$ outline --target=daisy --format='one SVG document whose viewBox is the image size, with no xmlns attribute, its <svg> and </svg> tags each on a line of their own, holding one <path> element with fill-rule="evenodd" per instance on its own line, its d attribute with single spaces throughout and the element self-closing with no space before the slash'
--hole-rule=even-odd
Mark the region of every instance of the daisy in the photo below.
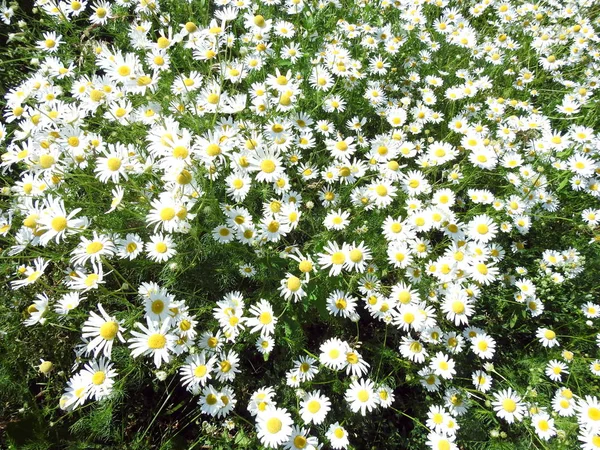
<svg viewBox="0 0 600 450">
<path fill-rule="evenodd" d="M 92 6 L 92 10 L 93 12 L 89 19 L 92 24 L 105 25 L 112 16 L 112 11 L 109 3 L 103 0 L 95 2 Z"/>
<path fill-rule="evenodd" d="M 145 299 L 145 311 L 146 317 L 154 321 L 159 321 L 164 320 L 171 315 L 170 307 L 171 309 L 173 306 L 174 296 L 169 294 L 164 289 L 160 289 L 156 291 L 149 292 Z"/>
<path fill-rule="evenodd" d="M 428 440 L 425 444 L 433 450 L 458 450 L 458 446 L 454 442 L 456 436 L 448 436 L 444 434 L 438 434 L 434 432 L 428 434 Z"/>
<path fill-rule="evenodd" d="M 156 262 L 164 262 L 168 260 L 177 253 L 175 244 L 171 237 L 171 236 L 158 233 L 150 237 L 150 241 L 145 243 L 145 249 L 150 259 Z"/>
<path fill-rule="evenodd" d="M 67 282 L 68 288 L 75 290 L 80 290 L 84 292 L 94 289 L 98 289 L 100 284 L 104 284 L 102 266 L 99 266 L 90 272 L 77 269 L 71 274 Z"/>
<path fill-rule="evenodd" d="M 447 320 L 453 321 L 456 326 L 463 324 L 468 324 L 469 318 L 475 312 L 471 301 L 462 290 L 454 290 L 445 296 L 441 309 L 446 315 Z"/>
<path fill-rule="evenodd" d="M 314 364 L 317 360 L 313 358 L 308 356 L 300 356 L 299 359 L 294 362 L 294 369 L 298 374 L 301 381 L 311 381 L 318 372 L 318 368 Z"/>
<path fill-rule="evenodd" d="M 349 444 L 348 436 L 348 432 L 338 423 L 340 422 L 336 422 L 330 425 L 326 433 L 326 437 L 330 442 L 332 449 L 345 449 Z"/>
<path fill-rule="evenodd" d="M 273 397 L 275 394 L 274 390 L 270 386 L 265 388 L 261 388 L 254 392 L 251 397 L 247 408 L 251 415 L 254 416 L 265 411 L 270 406 L 275 406 L 275 402 L 273 401 Z"/>
<path fill-rule="evenodd" d="M 40 257 L 38 257 L 33 261 L 33 265 L 24 267 L 17 272 L 20 274 L 25 275 L 25 278 L 11 282 L 11 286 L 13 290 L 21 289 L 19 288 L 30 285 L 36 282 L 43 274 L 49 263 L 49 262 Z"/>
<path fill-rule="evenodd" d="M 116 186 L 118 187 L 113 188 L 111 192 L 113 196 L 111 202 L 110 209 L 106 212 L 107 214 L 112 212 L 118 208 L 121 205 L 123 198 L 125 190 L 120 186 Z"/>
<path fill-rule="evenodd" d="M 350 222 L 348 219 L 350 216 L 349 212 L 339 209 L 336 211 L 330 211 L 325 218 L 323 222 L 324 226 L 329 230 L 343 230 L 348 226 Z"/>
<path fill-rule="evenodd" d="M 425 318 L 419 310 L 418 304 L 409 303 L 411 304 L 404 304 L 400 305 L 399 309 L 393 313 L 394 317 L 393 322 L 399 329 L 406 331 L 412 330 L 417 331 L 421 331 L 425 326 Z"/>
<path fill-rule="evenodd" d="M 553 410 L 557 412 L 561 417 L 569 417 L 575 415 L 575 401 L 573 398 L 573 394 L 571 390 L 566 388 L 561 388 L 556 391 L 552 401 L 552 406 Z"/>
<path fill-rule="evenodd" d="M 471 350 L 479 357 L 483 359 L 491 359 L 494 355 L 496 343 L 495 340 L 488 335 L 484 333 L 477 333 L 475 337 L 471 339 Z"/>
<path fill-rule="evenodd" d="M 138 234 L 128 233 L 124 239 L 122 238 L 116 240 L 116 253 L 120 258 L 125 259 L 133 260 L 143 251 L 144 245 L 142 238 Z"/>
<path fill-rule="evenodd" d="M 600 402 L 597 397 L 586 395 L 585 398 L 579 398 L 576 405 L 577 417 L 578 421 L 582 427 L 584 427 L 591 431 L 598 432 L 600 431 Z"/>
<path fill-rule="evenodd" d="M 310 255 L 305 256 L 297 249 L 295 249 L 294 252 L 287 255 L 286 256 L 298 263 L 298 270 L 302 273 L 301 278 L 302 276 L 307 284 L 310 280 L 310 275 L 315 269 L 315 264 Z"/>
<path fill-rule="evenodd" d="M 383 408 L 389 407 L 394 402 L 395 398 L 393 391 L 389 386 L 385 385 L 381 385 L 377 390 L 379 397 L 378 401 L 380 406 Z"/>
<path fill-rule="evenodd" d="M 555 346 L 561 346 L 556 338 L 556 334 L 553 330 L 546 328 L 539 328 L 536 332 L 536 336 L 541 344 L 545 347 L 551 348 Z"/>
<path fill-rule="evenodd" d="M 130 152 L 133 148 L 119 143 L 117 144 L 108 144 L 105 150 L 101 151 L 103 156 L 96 159 L 96 167 L 94 170 L 96 176 L 101 182 L 106 183 L 110 180 L 114 183 L 118 183 L 121 178 L 128 179 L 127 169 L 130 167 Z"/>
<path fill-rule="evenodd" d="M 390 205 L 393 201 L 397 194 L 397 188 L 388 180 L 383 179 L 379 179 L 372 183 L 368 187 L 368 191 L 370 198 L 374 203 L 378 209 L 383 209 Z"/>
<path fill-rule="evenodd" d="M 237 403 L 237 399 L 235 398 L 235 394 L 231 387 L 227 386 L 223 386 L 220 391 L 218 395 L 220 402 L 222 406 L 218 411 L 216 416 L 218 418 L 227 416 L 234 408 Z"/>
<path fill-rule="evenodd" d="M 510 388 L 501 391 L 494 394 L 495 401 L 492 404 L 497 415 L 511 424 L 516 421 L 521 421 L 526 411 L 525 405 L 521 402 L 521 398 Z"/>
<path fill-rule="evenodd" d="M 345 399 L 350 405 L 351 410 L 356 413 L 360 411 L 361 415 L 365 415 L 367 411 L 372 411 L 378 404 L 378 396 L 374 389 L 374 383 L 368 379 L 362 379 L 359 381 L 353 381 L 345 393 Z"/>
<path fill-rule="evenodd" d="M 471 220 L 467 226 L 468 230 L 468 235 L 473 239 L 481 243 L 486 243 L 494 238 L 498 230 L 497 226 L 489 216 L 483 214 L 475 217 Z"/>
<path fill-rule="evenodd" d="M 406 121 L 407 115 L 405 110 L 401 108 L 390 108 L 387 112 L 386 117 L 389 124 L 393 127 L 401 127 Z"/>
<path fill-rule="evenodd" d="M 292 299 L 296 302 L 300 301 L 303 298 L 307 295 L 303 288 L 303 284 L 301 279 L 289 273 L 287 273 L 285 278 L 280 281 L 280 286 L 278 289 L 283 297 L 283 298 L 287 300 Z"/>
<path fill-rule="evenodd" d="M 581 309 L 583 313 L 586 318 L 591 319 L 600 317 L 600 305 L 592 303 L 593 302 L 586 302 L 585 304 L 581 306 Z"/>
<path fill-rule="evenodd" d="M 58 314 L 62 315 L 66 315 L 72 310 L 73 310 L 79 306 L 80 302 L 86 298 L 84 297 L 80 297 L 80 294 L 77 292 L 71 292 L 64 294 L 54 307 L 54 311 Z"/>
<path fill-rule="evenodd" d="M 93 352 L 96 358 L 101 351 L 106 358 L 110 359 L 114 340 L 118 338 L 121 342 L 125 342 L 122 334 L 123 328 L 122 323 L 113 316 L 109 316 L 100 303 L 97 305 L 101 315 L 99 315 L 93 311 L 90 312 L 90 316 L 83 325 L 82 330 L 82 338 L 89 340 L 86 346 L 86 354 Z"/>
<path fill-rule="evenodd" d="M 225 180 L 226 185 L 227 189 L 227 195 L 231 198 L 237 202 L 243 201 L 247 195 L 250 189 L 251 185 L 251 178 L 247 174 L 234 172 L 228 176 Z"/>
<path fill-rule="evenodd" d="M 257 435 L 262 445 L 268 448 L 275 448 L 288 440 L 292 433 L 292 427 L 293 421 L 286 409 L 274 407 L 268 407 L 265 411 L 258 414 L 256 423 Z"/>
<path fill-rule="evenodd" d="M 340 290 L 335 290 L 328 296 L 327 300 L 327 309 L 334 317 L 339 315 L 346 318 L 351 318 L 355 313 L 356 304 L 357 300 L 352 296 Z"/>
<path fill-rule="evenodd" d="M 324 342 L 320 347 L 320 352 L 319 361 L 326 367 L 333 370 L 341 370 L 346 366 L 347 362 L 345 356 L 349 349 L 349 347 L 347 343 L 336 338 L 332 338 Z"/>
<path fill-rule="evenodd" d="M 256 180 L 260 182 L 276 182 L 284 173 L 283 163 L 279 152 L 274 150 L 268 149 L 258 148 L 249 156 L 249 171 L 257 172 L 256 176 Z"/>
<path fill-rule="evenodd" d="M 182 214 L 182 205 L 176 201 L 169 195 L 161 195 L 159 199 L 155 199 L 151 203 L 152 208 L 145 218 L 149 226 L 155 225 L 154 228 L 154 233 L 160 229 L 169 232 L 176 230 L 180 224 L 182 217 L 185 218 Z M 184 208 L 183 211 L 187 211 Z"/>
<path fill-rule="evenodd" d="M 369 365 L 360 354 L 358 351 L 349 348 L 345 355 L 347 364 L 346 367 L 346 373 L 351 376 L 360 377 L 364 375 L 368 372 Z"/>
<path fill-rule="evenodd" d="M 537 435 L 542 439 L 546 441 L 557 434 L 557 431 L 554 425 L 554 419 L 551 418 L 548 413 L 542 412 L 532 416 L 531 421 Z"/>
<path fill-rule="evenodd" d="M 431 405 L 427 414 L 427 418 L 426 425 L 437 433 L 441 434 L 444 423 L 449 415 L 443 406 Z"/>
<path fill-rule="evenodd" d="M 445 379 L 451 379 L 456 373 L 454 360 L 450 358 L 442 352 L 437 352 L 430 362 L 430 368 L 435 374 L 440 376 Z"/>
<path fill-rule="evenodd" d="M 546 367 L 545 374 L 553 381 L 560 382 L 563 374 L 569 374 L 568 367 L 565 363 L 557 360 L 552 360 L 548 362 Z"/>
<path fill-rule="evenodd" d="M 290 230 L 289 226 L 284 225 L 283 221 L 281 221 L 271 217 L 264 217 L 259 225 L 260 229 L 260 233 L 263 238 L 269 241 L 273 242 L 277 242 L 284 236 L 288 234 Z"/>
<path fill-rule="evenodd" d="M 111 394 L 117 372 L 113 367 L 113 364 L 107 359 L 100 357 L 99 359 L 87 363 L 84 369 L 82 370 L 81 375 L 89 379 L 89 387 L 86 395 L 97 400 L 107 397 Z"/>
<path fill-rule="evenodd" d="M 389 264 L 396 268 L 404 269 L 413 263 L 413 259 L 412 252 L 405 242 L 401 241 L 393 241 L 387 248 L 387 252 L 388 260 Z"/>
<path fill-rule="evenodd" d="M 228 382 L 233 381 L 238 373 L 240 373 L 239 364 L 239 355 L 235 351 L 231 350 L 227 353 L 222 353 L 218 359 L 218 362 L 216 374 L 216 378 L 221 382 Z"/>
<path fill-rule="evenodd" d="M 333 77 L 326 67 L 322 65 L 317 65 L 312 69 L 309 81 L 311 87 L 319 91 L 327 91 L 333 87 L 335 81 Z"/>
<path fill-rule="evenodd" d="M 253 328 L 249 331 L 253 333 L 260 331 L 261 335 L 272 335 L 274 333 L 278 318 L 274 315 L 272 306 L 268 301 L 261 299 L 258 303 L 250 307 L 249 312 L 252 317 L 246 318 L 246 325 Z"/>
<path fill-rule="evenodd" d="M 60 241 L 65 239 L 67 235 L 73 234 L 79 232 L 88 225 L 88 220 L 84 218 L 75 219 L 75 215 L 81 211 L 81 208 L 76 208 L 67 215 L 63 200 L 51 197 L 49 197 L 47 201 L 48 208 L 43 213 L 38 220 L 39 232 L 44 232 L 39 236 L 40 244 L 46 246 L 52 239 L 58 244 Z"/>
<path fill-rule="evenodd" d="M 221 399 L 218 391 L 211 385 L 207 385 L 203 389 L 198 402 L 201 407 L 201 412 L 212 416 L 216 416 L 219 412 L 221 408 L 225 406 Z"/>
<path fill-rule="evenodd" d="M 346 264 L 347 258 L 345 244 L 341 249 L 336 242 L 328 241 L 327 245 L 323 248 L 324 252 L 319 254 L 319 265 L 324 269 L 330 268 L 329 272 L 329 276 L 339 275 Z"/>
<path fill-rule="evenodd" d="M 27 312 L 30 317 L 23 322 L 25 326 L 32 326 L 38 323 L 44 324 L 46 320 L 43 317 L 47 311 L 49 303 L 49 299 L 45 293 L 36 294 L 36 300 L 27 308 Z"/>
<path fill-rule="evenodd" d="M 161 368 L 162 362 L 168 363 L 171 358 L 170 352 L 173 351 L 177 337 L 170 332 L 170 318 L 168 318 L 161 324 L 148 318 L 146 318 L 147 327 L 137 321 L 136 326 L 141 332 L 133 330 L 131 332 L 133 336 L 128 342 L 132 357 L 136 358 L 141 355 L 145 356 L 149 355 L 153 357 L 154 363 L 157 368 Z"/>
<path fill-rule="evenodd" d="M 331 408 L 331 401 L 325 396 L 320 394 L 319 390 L 306 393 L 300 403 L 300 415 L 305 424 L 313 423 L 317 425 L 323 422 L 327 414 Z"/>
<path fill-rule="evenodd" d="M 52 53 L 56 52 L 62 41 L 62 36 L 57 34 L 54 32 L 44 32 L 43 35 L 44 39 L 37 42 L 37 48 L 47 52 Z"/>
<path fill-rule="evenodd" d="M 600 359 L 596 359 L 590 363 L 589 368 L 592 373 L 597 376 L 600 376 Z"/>
<path fill-rule="evenodd" d="M 71 411 L 83 404 L 88 397 L 88 392 L 91 385 L 89 377 L 87 377 L 81 374 L 76 374 L 68 382 L 65 394 L 64 393 L 59 402 L 60 408 L 67 411 Z"/>
<path fill-rule="evenodd" d="M 317 438 L 313 436 L 308 436 L 309 430 L 294 425 L 288 442 L 284 444 L 284 450 L 301 450 L 305 449 L 309 450 L 318 448 L 319 444 Z"/>
<path fill-rule="evenodd" d="M 499 270 L 497 267 L 485 262 L 480 259 L 473 259 L 470 263 L 468 270 L 469 276 L 475 281 L 484 285 L 490 284 L 496 280 L 499 274 Z"/>
<path fill-rule="evenodd" d="M 421 378 L 420 381 L 422 386 L 429 392 L 436 392 L 440 389 L 441 382 L 438 376 L 428 367 L 425 367 L 418 372 L 418 373 Z"/>
<path fill-rule="evenodd" d="M 580 434 L 578 438 L 581 443 L 581 448 L 584 450 L 596 450 L 600 449 L 600 431 L 594 431 L 585 429 L 581 429 Z"/>
<path fill-rule="evenodd" d="M 404 336 L 401 343 L 399 349 L 402 356 L 409 359 L 414 362 L 423 363 L 428 355 L 427 351 L 421 342 L 410 337 Z"/>
<path fill-rule="evenodd" d="M 212 236 L 217 242 L 222 243 L 227 243 L 232 242 L 235 238 L 235 234 L 233 230 L 229 227 L 225 225 L 221 225 L 223 226 L 218 226 L 214 228 L 212 232 Z"/>
<path fill-rule="evenodd" d="M 200 386 L 204 386 L 212 377 L 212 372 L 216 363 L 216 357 L 212 356 L 208 358 L 205 351 L 200 351 L 202 352 L 187 356 L 185 363 L 180 369 L 182 385 L 192 392 Z"/>
<path fill-rule="evenodd" d="M 267 355 L 273 350 L 274 346 L 274 341 L 273 337 L 269 336 L 259 336 L 259 337 L 256 342 L 255 346 L 258 351 L 263 355 Z"/>
<path fill-rule="evenodd" d="M 93 239 L 88 239 L 82 236 L 80 244 L 72 251 L 71 263 L 78 265 L 83 265 L 89 261 L 96 267 L 100 263 L 100 258 L 113 256 L 115 252 L 115 248 L 114 244 L 108 236 L 104 235 L 99 235 L 95 230 L 93 233 Z"/>
<path fill-rule="evenodd" d="M 206 350 L 210 352 L 219 352 L 224 342 L 221 336 L 221 332 L 213 333 L 209 331 L 203 333 L 200 337 L 198 341 L 198 345 L 200 349 Z"/>
<path fill-rule="evenodd" d="M 480 391 L 484 393 L 488 391 L 491 387 L 492 381 L 492 377 L 488 374 L 481 370 L 477 370 L 472 375 L 472 379 L 474 387 Z"/>
</svg>

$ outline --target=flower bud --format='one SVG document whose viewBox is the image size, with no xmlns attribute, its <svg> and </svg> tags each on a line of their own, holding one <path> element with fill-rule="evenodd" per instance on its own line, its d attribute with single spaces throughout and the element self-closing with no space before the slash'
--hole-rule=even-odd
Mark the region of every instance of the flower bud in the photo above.
<svg viewBox="0 0 600 450">
<path fill-rule="evenodd" d="M 45 361 L 43 359 L 41 364 L 39 364 L 38 369 L 42 374 L 48 374 L 53 368 L 53 363 L 50 361 Z"/>
</svg>

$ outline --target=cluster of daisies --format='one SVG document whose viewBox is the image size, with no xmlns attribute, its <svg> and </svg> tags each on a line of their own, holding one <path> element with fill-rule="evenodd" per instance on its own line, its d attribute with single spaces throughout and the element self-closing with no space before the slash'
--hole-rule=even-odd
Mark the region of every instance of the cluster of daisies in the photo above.
<svg viewBox="0 0 600 450">
<path fill-rule="evenodd" d="M 245 347 L 267 357 L 278 343 L 281 316 L 315 301 L 309 294 L 328 290 L 319 301 L 331 319 L 349 331 L 368 321 L 397 334 L 388 342 L 413 369 L 422 389 L 435 399 L 424 420 L 430 449 L 456 450 L 460 417 L 489 400 L 497 417 L 510 424 L 525 420 L 543 441 L 565 433 L 553 422 L 556 415 L 577 420 L 582 449 L 600 449 L 600 399 L 568 389 L 569 364 L 580 355 L 561 349 L 561 337 L 548 325 L 534 279 L 544 278 L 557 285 L 577 277 L 587 263 L 576 248 L 545 250 L 534 270 L 510 264 L 527 250 L 526 237 L 536 221 L 560 213 L 562 194 L 579 195 L 586 203 L 576 218 L 590 234 L 590 245 L 600 242 L 600 135 L 582 118 L 600 84 L 599 22 L 588 18 L 592 0 L 546 2 L 385 0 L 347 5 L 335 0 L 220 0 L 206 22 L 162 9 L 158 0 L 128 1 L 36 0 L 37 7 L 57 26 L 35 40 L 38 68 L 7 93 L 0 130 L 1 170 L 14 176 L 6 209 L 0 210 L 0 235 L 11 239 L 7 255 L 27 261 L 16 265 L 10 287 L 33 293 L 24 325 L 43 326 L 50 320 L 66 321 L 82 330 L 75 367 L 59 405 L 66 410 L 109 397 L 120 374 L 111 359 L 113 344 L 127 346 L 132 358 L 145 357 L 153 367 L 176 366 L 181 382 L 206 416 L 225 418 L 237 407 Z M 348 448 L 350 431 L 329 414 L 334 398 L 311 384 L 315 377 L 345 373 L 345 400 L 351 413 L 365 415 L 392 405 L 398 380 L 382 379 L 353 336 L 320 336 L 318 345 L 292 357 L 284 384 L 270 379 L 247 400 L 259 440 L 265 447 L 293 449 L 319 448 L 324 437 L 332 448 Z M 206 219 L 211 240 L 233 250 L 242 248 L 248 259 L 236 265 L 241 277 L 256 277 L 264 254 L 278 254 L 278 286 L 261 299 L 251 292 L 229 292 L 215 303 L 211 317 L 196 317 L 190 306 L 153 281 L 138 285 L 138 322 L 128 331 L 114 303 L 109 312 L 100 302 L 108 280 L 125 285 L 118 269 L 122 261 L 174 264 L 194 226 Z M 528 313 L 532 343 L 549 352 L 545 376 L 559 387 L 548 406 L 527 398 L 527 393 L 505 386 L 492 361 L 501 348 L 479 316 L 488 286 L 501 283 L 512 292 L 516 304 Z M 87 210 L 101 202 L 106 217 L 123 217 L 137 226 L 116 230 Z M 127 32 L 123 49 L 96 37 L 95 28 L 111 32 L 108 23 Z M 578 305 L 582 320 L 597 328 L 600 306 L 588 297 Z M 549 79 L 559 87 L 553 94 L 562 96 L 549 110 L 534 87 Z M 299 407 L 278 405 L 276 395 L 283 389 L 295 389 Z M 91 27 L 81 38 L 63 24 L 77 20 Z M 14 7 L 1 4 L 0 20 L 11 25 Z M 600 359 L 590 360 L 589 373 L 600 376 Z M 91 310 L 83 323 L 74 318 L 74 309 Z M 62 292 L 54 294 L 46 281 L 58 280 Z M 24 33 L 13 34 L 13 43 L 29 39 Z M 474 26 L 484 16 L 486 32 Z M 207 199 L 220 207 L 202 209 Z M 68 43 L 77 38 L 77 54 Z M 85 72 L 82 60 L 94 68 Z"/>
</svg>

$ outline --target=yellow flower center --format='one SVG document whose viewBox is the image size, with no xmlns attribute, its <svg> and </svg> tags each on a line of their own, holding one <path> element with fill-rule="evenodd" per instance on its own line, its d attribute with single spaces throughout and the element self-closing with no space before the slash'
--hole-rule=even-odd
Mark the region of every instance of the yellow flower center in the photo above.
<svg viewBox="0 0 600 450">
<path fill-rule="evenodd" d="M 331 260 L 334 265 L 341 265 L 345 262 L 346 258 L 345 254 L 343 252 L 339 251 L 334 253 L 331 256 Z"/>
<path fill-rule="evenodd" d="M 129 76 L 131 74 L 131 70 L 129 66 L 125 65 L 121 66 L 120 66 L 117 71 L 120 76 L 123 77 Z"/>
<path fill-rule="evenodd" d="M 176 213 L 174 209 L 170 207 L 166 207 L 161 210 L 160 215 L 161 220 L 165 221 L 169 221 L 173 219 L 175 217 Z"/>
<path fill-rule="evenodd" d="M 168 38 L 164 37 L 161 36 L 157 41 L 158 48 L 163 49 L 167 48 L 170 44 L 170 42 Z"/>
<path fill-rule="evenodd" d="M 596 422 L 600 421 L 600 409 L 595 407 L 591 407 L 588 411 L 588 416 L 592 421 Z"/>
<path fill-rule="evenodd" d="M 261 324 L 266 325 L 270 324 L 272 321 L 272 317 L 270 313 L 265 311 L 266 312 L 261 313 L 259 317 L 259 320 Z"/>
<path fill-rule="evenodd" d="M 109 170 L 114 172 L 119 170 L 121 166 L 122 163 L 120 158 L 116 157 L 109 157 L 107 161 L 107 166 Z"/>
<path fill-rule="evenodd" d="M 165 306 L 163 301 L 159 299 L 156 300 L 151 303 L 151 309 L 154 314 L 160 314 L 164 310 L 164 306 Z"/>
<path fill-rule="evenodd" d="M 92 377 L 92 383 L 95 385 L 99 385 L 103 384 L 106 378 L 106 375 L 104 371 L 96 371 Z"/>
<path fill-rule="evenodd" d="M 369 399 L 369 394 L 364 388 L 357 393 L 357 397 L 360 402 L 367 402 Z"/>
<path fill-rule="evenodd" d="M 261 162 L 260 167 L 263 172 L 268 173 L 272 173 L 275 171 L 276 167 L 275 163 L 271 160 L 265 160 Z"/>
<path fill-rule="evenodd" d="M 315 414 L 321 409 L 321 407 L 320 403 L 316 400 L 312 400 L 307 404 L 307 408 L 310 413 Z"/>
<path fill-rule="evenodd" d="M 515 401 L 509 398 L 508 399 L 504 399 L 502 402 L 502 406 L 504 410 L 510 413 L 512 413 L 516 411 L 517 407 L 517 405 Z"/>
<path fill-rule="evenodd" d="M 164 348 L 167 342 L 167 340 L 165 336 L 159 333 L 155 333 L 148 338 L 147 344 L 150 349 L 160 349 Z"/>
<path fill-rule="evenodd" d="M 106 322 L 100 327 L 99 334 L 102 338 L 106 340 L 110 340 L 114 339 L 117 334 L 119 330 L 119 326 L 117 322 L 111 321 Z"/>
<path fill-rule="evenodd" d="M 282 428 L 283 424 L 281 420 L 277 418 L 273 417 L 273 418 L 268 419 L 266 423 L 266 427 L 267 431 L 271 434 L 276 434 L 280 432 Z"/>
<path fill-rule="evenodd" d="M 463 302 L 459 301 L 456 301 L 452 303 L 452 311 L 456 314 L 462 314 L 465 310 L 465 306 Z"/>
<path fill-rule="evenodd" d="M 300 448 L 301 449 L 305 448 L 307 443 L 307 439 L 303 436 L 301 435 L 299 435 L 294 438 L 293 443 L 296 448 Z"/>
<path fill-rule="evenodd" d="M 295 292 L 301 287 L 301 282 L 299 278 L 294 276 L 292 276 L 288 278 L 287 283 L 287 288 L 292 291 Z"/>
<path fill-rule="evenodd" d="M 487 234 L 489 230 L 488 226 L 485 224 L 479 224 L 477 227 L 477 231 L 478 233 L 484 235 L 482 234 Z"/>
<path fill-rule="evenodd" d="M 51 167 L 55 162 L 55 158 L 52 155 L 46 154 L 39 157 L 39 164 L 43 169 L 47 169 Z"/>
<path fill-rule="evenodd" d="M 198 378 L 200 378 L 204 377 L 207 373 L 207 367 L 204 365 L 198 365 L 194 370 L 194 376 Z"/>
<path fill-rule="evenodd" d="M 64 216 L 59 216 L 52 219 L 51 224 L 52 229 L 56 231 L 56 232 L 60 232 L 64 230 L 67 226 L 67 220 Z"/>
</svg>

